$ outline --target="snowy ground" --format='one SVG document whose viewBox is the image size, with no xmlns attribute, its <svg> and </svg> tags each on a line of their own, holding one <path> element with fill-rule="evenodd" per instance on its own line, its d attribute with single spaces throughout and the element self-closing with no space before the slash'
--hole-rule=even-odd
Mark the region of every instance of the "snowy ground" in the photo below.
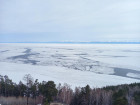
<svg viewBox="0 0 140 105">
<path fill-rule="evenodd" d="M 13 81 L 18 82 L 22 79 L 25 74 L 30 74 L 35 78 L 39 79 L 40 81 L 45 80 L 52 80 L 56 82 L 57 83 L 67 83 L 71 85 L 72 87 L 79 86 L 84 86 L 87 84 L 91 85 L 93 87 L 100 87 L 108 85 L 115 85 L 119 84 L 136 82 L 140 82 L 140 45 L 138 44 L 121 44 L 123 45 L 117 44 L 21 44 L 17 43 L 15 44 L 0 44 L 0 74 L 3 75 L 8 75 L 11 79 L 12 77 Z"/>
</svg>

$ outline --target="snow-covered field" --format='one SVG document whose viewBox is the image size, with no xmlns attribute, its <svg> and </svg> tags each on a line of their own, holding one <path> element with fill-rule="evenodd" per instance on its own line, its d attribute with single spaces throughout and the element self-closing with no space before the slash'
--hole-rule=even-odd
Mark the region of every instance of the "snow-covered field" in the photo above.
<svg viewBox="0 0 140 105">
<path fill-rule="evenodd" d="M 3 44 L 1 42 L 0 47 L 0 75 L 8 75 L 13 81 L 18 82 L 22 79 L 25 74 L 31 74 L 36 80 L 36 78 L 40 80 L 38 81 L 46 80 L 44 81 L 52 80 L 56 82 L 57 83 L 66 83 L 70 84 L 73 88 L 76 86 L 84 86 L 88 84 L 92 87 L 100 87 L 108 85 L 114 85 L 127 83 L 140 82 L 140 44 L 36 44 L 11 43 Z"/>
</svg>

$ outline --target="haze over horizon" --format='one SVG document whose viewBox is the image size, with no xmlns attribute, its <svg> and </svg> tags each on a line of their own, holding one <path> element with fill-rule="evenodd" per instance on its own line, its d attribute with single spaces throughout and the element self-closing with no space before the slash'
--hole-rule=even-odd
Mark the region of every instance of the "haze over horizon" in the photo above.
<svg viewBox="0 0 140 105">
<path fill-rule="evenodd" d="M 11 0 L 13 1 L 7 0 L 0 0 L 0 42 L 94 42 L 98 41 L 105 42 L 113 41 L 122 42 L 140 42 L 140 1 L 138 0 L 97 0 L 99 1 L 93 0 L 58 0 Z"/>
</svg>

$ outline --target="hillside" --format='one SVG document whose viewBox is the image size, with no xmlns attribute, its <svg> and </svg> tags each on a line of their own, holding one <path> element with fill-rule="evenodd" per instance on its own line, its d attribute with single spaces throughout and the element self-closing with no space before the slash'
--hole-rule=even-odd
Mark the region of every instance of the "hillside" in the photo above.
<svg viewBox="0 0 140 105">
<path fill-rule="evenodd" d="M 84 87 L 76 87 L 75 90 L 71 89 L 71 87 L 67 84 L 62 85 L 60 84 L 57 85 L 52 81 L 45 82 L 47 81 L 39 82 L 38 82 L 37 78 L 34 83 L 32 76 L 29 74 L 24 76 L 24 81 L 25 79 L 26 84 L 25 84 L 21 82 L 18 84 L 14 83 L 11 79 L 8 78 L 8 76 L 0 76 L 0 103 L 3 105 L 25 105 L 27 102 L 27 98 L 29 104 L 27 105 L 34 105 L 38 104 L 49 105 L 49 103 L 53 102 L 57 102 L 62 103 L 68 105 L 140 105 L 140 83 L 126 84 L 115 86 L 109 86 L 101 88 L 92 88 L 88 85 Z"/>
</svg>

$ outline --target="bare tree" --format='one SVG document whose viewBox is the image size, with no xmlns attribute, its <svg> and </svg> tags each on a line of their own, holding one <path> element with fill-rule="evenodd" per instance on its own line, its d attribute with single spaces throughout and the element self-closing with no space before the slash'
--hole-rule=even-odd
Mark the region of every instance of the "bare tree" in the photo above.
<svg viewBox="0 0 140 105">
<path fill-rule="evenodd" d="M 68 105 L 69 105 L 72 99 L 73 93 L 73 92 L 69 85 L 65 83 L 64 86 L 61 86 L 59 83 L 58 91 L 59 91 L 57 95 L 58 100 L 62 102 L 67 104 Z"/>
<path fill-rule="evenodd" d="M 27 103 L 27 105 L 28 105 L 29 92 L 29 88 L 32 86 L 33 82 L 33 78 L 30 74 L 26 74 L 23 78 L 23 79 L 26 83 L 27 88 L 26 91 Z"/>
</svg>

